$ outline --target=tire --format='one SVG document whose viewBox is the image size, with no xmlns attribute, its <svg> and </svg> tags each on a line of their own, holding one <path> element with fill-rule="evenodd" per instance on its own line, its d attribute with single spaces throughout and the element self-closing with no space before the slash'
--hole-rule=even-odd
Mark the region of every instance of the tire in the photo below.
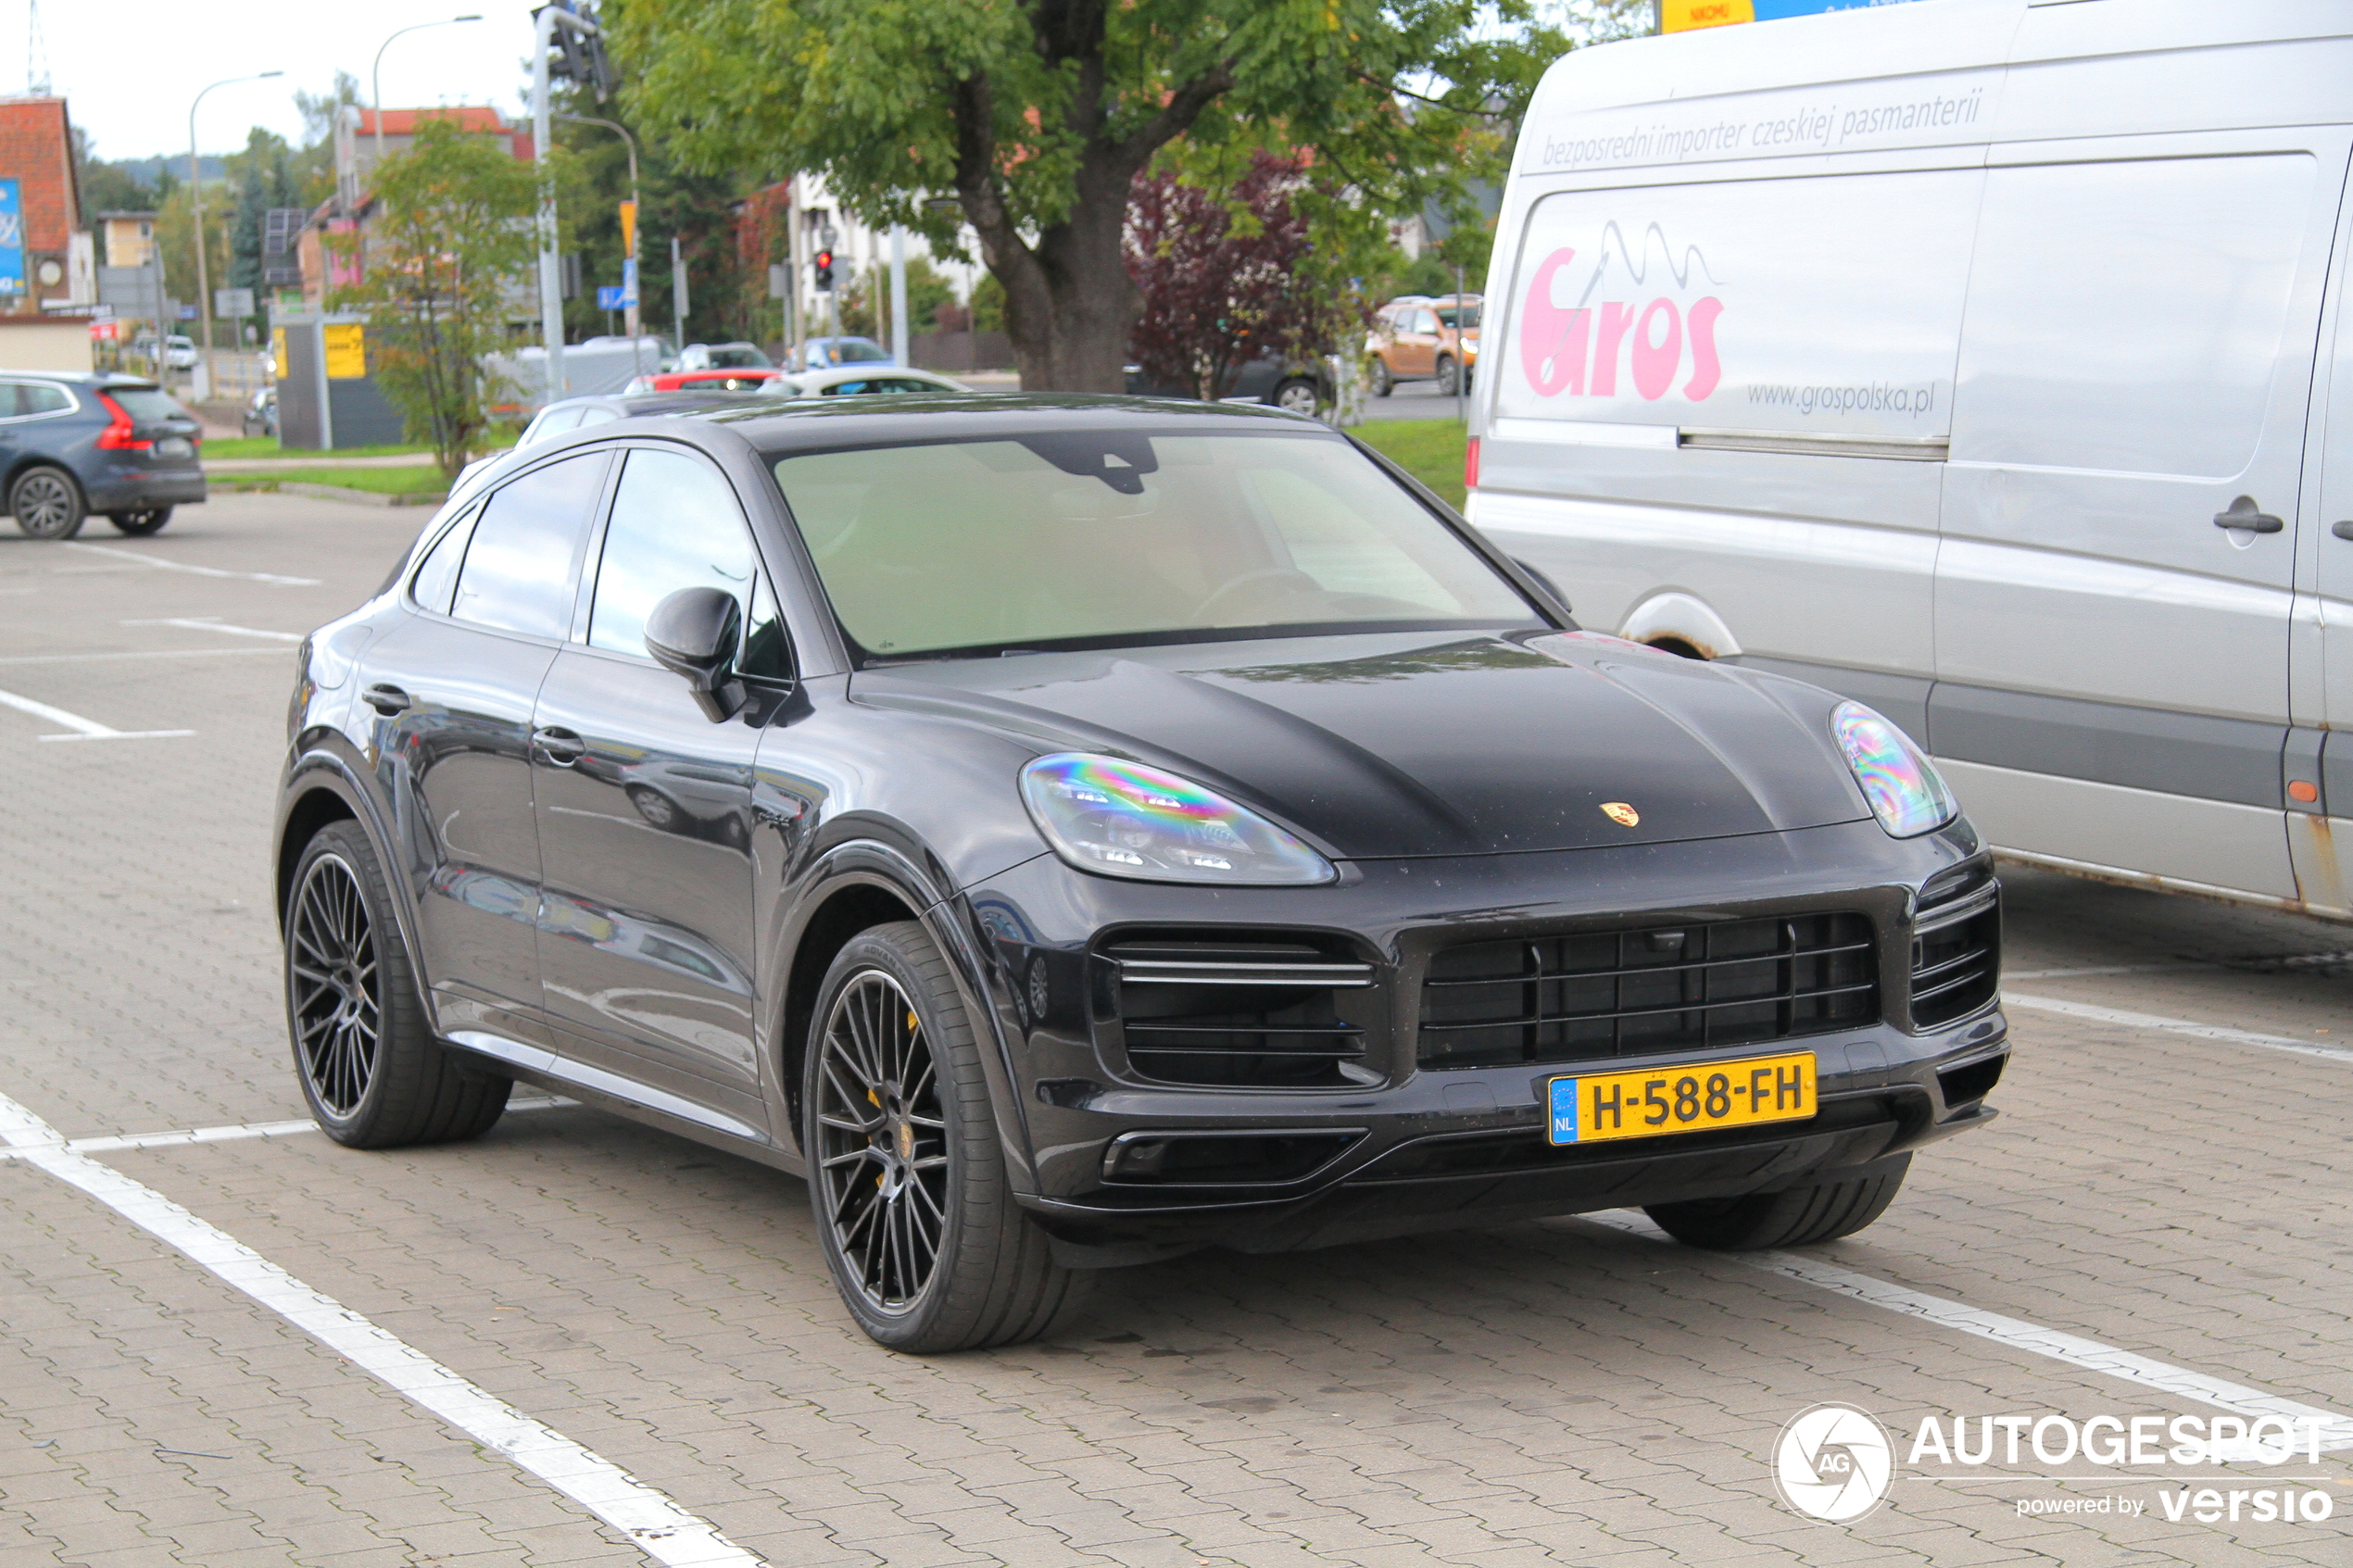
<svg viewBox="0 0 2353 1568">
<path fill-rule="evenodd" d="M 1457 395 L 1457 363 L 1452 357 L 1441 355 L 1436 361 L 1435 371 L 1439 394 L 1442 396 L 1452 397 Z"/>
<path fill-rule="evenodd" d="M 1285 410 L 1312 417 L 1317 412 L 1318 397 L 1315 383 L 1309 378 L 1292 377 L 1278 383 L 1265 400 L 1268 404 Z"/>
<path fill-rule="evenodd" d="M 284 934 L 284 986 L 296 1075 L 315 1120 L 333 1141 L 357 1148 L 384 1148 L 470 1139 L 488 1130 L 503 1112 L 512 1083 L 509 1078 L 462 1060 L 434 1037 L 426 1017 L 416 975 L 395 922 L 390 896 L 371 847 L 358 824 L 347 821 L 327 825 L 307 845 L 295 871 Z"/>
<path fill-rule="evenodd" d="M 174 508 L 169 506 L 109 514 L 109 521 L 120 533 L 131 536 L 148 536 L 159 532 L 170 521 Z"/>
<path fill-rule="evenodd" d="M 1046 1234 L 1012 1197 L 975 1032 L 944 958 L 919 923 L 905 922 L 870 928 L 847 943 L 825 975 L 804 1052 L 803 1133 L 812 1200 L 828 1264 L 846 1307 L 865 1334 L 886 1348 L 914 1354 L 934 1354 L 1025 1342 L 1049 1332 L 1076 1307 L 1092 1275 L 1056 1264 Z"/>
<path fill-rule="evenodd" d="M 1390 395 L 1395 386 L 1394 378 L 1385 361 L 1376 356 L 1370 374 L 1371 378 L 1370 386 L 1373 395 L 1385 398 Z"/>
<path fill-rule="evenodd" d="M 1726 1199 L 1661 1204 L 1644 1209 L 1651 1219 L 1680 1243 L 1711 1250 L 1742 1251 L 1816 1245 L 1853 1235 L 1877 1221 L 1895 1198 L 1910 1164 L 1909 1153 L 1874 1163 L 1867 1174 L 1852 1179 Z"/>
<path fill-rule="evenodd" d="M 32 538 L 46 540 L 70 540 L 79 531 L 86 516 L 86 504 L 80 487 L 71 475 L 55 466 L 42 465 L 25 470 L 9 488 L 8 506 L 21 531 Z"/>
<path fill-rule="evenodd" d="M 624 792 L 641 818 L 650 826 L 661 831 L 677 831 L 683 813 L 674 802 L 659 791 L 645 785 L 632 785 Z"/>
</svg>

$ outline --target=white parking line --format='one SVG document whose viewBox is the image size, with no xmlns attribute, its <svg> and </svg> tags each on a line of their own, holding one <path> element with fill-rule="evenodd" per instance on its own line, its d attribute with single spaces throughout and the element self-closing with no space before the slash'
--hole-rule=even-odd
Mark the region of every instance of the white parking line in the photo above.
<svg viewBox="0 0 2353 1568">
<path fill-rule="evenodd" d="M 229 570 L 180 562 L 116 547 L 69 541 L 63 546 L 131 561 L 153 569 L 173 571 L 216 578 L 245 580 L 282 585 L 311 586 L 321 585 L 321 580 L 276 574 Z"/>
<path fill-rule="evenodd" d="M 2161 1031 L 2299 1054 L 2353 1064 L 2353 1049 L 2286 1037 L 2042 997 L 2004 992 L 2002 1005 L 2050 1012 L 2124 1027 Z"/>
<path fill-rule="evenodd" d="M 285 650 L 279 646 L 231 646 L 221 647 L 123 650 L 88 653 L 9 656 L 0 657 L 0 666 L 19 665 L 41 665 L 164 658 L 195 658 L 266 655 L 284 658 Z"/>
<path fill-rule="evenodd" d="M 124 620 L 118 623 L 126 626 L 159 625 L 209 632 L 283 643 L 300 643 L 304 634 L 232 625 L 208 618 L 179 618 Z"/>
<path fill-rule="evenodd" d="M 161 1131 L 153 1133 L 93 1136 L 67 1140 L 63 1146 L 68 1152 L 83 1154 L 278 1137 L 321 1131 L 315 1120 L 306 1118 L 278 1122 Z M 511 1113 L 571 1107 L 580 1102 L 560 1097 L 534 1097 L 510 1099 L 506 1109 Z M 23 1151 L 13 1146 L 0 1147 L 0 1159 L 17 1158 Z"/>
<path fill-rule="evenodd" d="M 109 1166 L 69 1148 L 65 1139 L 27 1108 L 0 1095 L 0 1135 L 26 1161 L 77 1187 L 487 1448 L 496 1450 L 608 1523 L 656 1561 L 678 1568 L 764 1568 L 758 1557 L 729 1541 L 708 1523 L 686 1512 L 667 1495 L 510 1405 L 302 1282 L 208 1223 Z"/>
<path fill-rule="evenodd" d="M 1787 1277 L 1855 1299 L 2087 1370 L 2096 1372 L 2247 1417 L 2276 1416 L 2294 1423 L 2319 1422 L 2320 1447 L 2332 1450 L 2353 1448 L 2353 1417 L 2167 1363 L 2095 1340 L 1937 1298 L 1794 1253 L 1773 1251 L 1749 1254 L 1714 1254 L 1723 1260 Z M 1662 1242 L 1672 1239 L 1646 1219 L 1623 1211 L 1578 1216 L 1587 1223 Z"/>
<path fill-rule="evenodd" d="M 70 741 L 173 737 L 193 735 L 193 730 L 163 730 L 145 732 L 121 732 L 44 703 L 0 690 L 0 704 L 48 721 L 66 726 L 72 734 L 43 734 L 35 738 L 41 741 Z"/>
</svg>

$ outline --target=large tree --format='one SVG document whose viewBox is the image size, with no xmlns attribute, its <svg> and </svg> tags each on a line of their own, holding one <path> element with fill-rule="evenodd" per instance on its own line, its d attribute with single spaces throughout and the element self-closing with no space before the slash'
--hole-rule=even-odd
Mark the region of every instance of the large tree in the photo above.
<svg viewBox="0 0 2353 1568">
<path fill-rule="evenodd" d="M 1139 300 L 1122 255 L 1131 184 L 1179 137 L 1208 149 L 1262 145 L 1310 157 L 1371 211 L 1410 213 L 1433 201 L 1463 209 L 1466 180 L 1496 169 L 1497 126 L 1516 113 L 1541 70 L 1570 40 L 1536 21 L 1533 0 L 609 0 L 605 17 L 633 73 L 636 110 L 688 159 L 707 168 L 822 171 L 837 195 L 871 222 L 905 224 L 952 251 L 959 219 L 976 232 L 984 261 L 1004 290 L 1005 317 L 1026 387 L 1116 392 Z"/>
<path fill-rule="evenodd" d="M 536 201 L 537 182 L 531 166 L 514 159 L 502 144 L 460 131 L 450 119 L 430 119 L 422 122 L 409 150 L 387 157 L 374 170 L 375 216 L 364 234 L 361 279 L 330 297 L 330 307 L 366 313 L 368 369 L 388 400 L 402 412 L 410 438 L 432 445 L 444 475 L 455 480 L 487 422 L 483 357 L 505 345 L 507 317 L 536 246 L 526 220 Z M 347 248 L 358 236 L 333 236 L 329 244 Z"/>
</svg>

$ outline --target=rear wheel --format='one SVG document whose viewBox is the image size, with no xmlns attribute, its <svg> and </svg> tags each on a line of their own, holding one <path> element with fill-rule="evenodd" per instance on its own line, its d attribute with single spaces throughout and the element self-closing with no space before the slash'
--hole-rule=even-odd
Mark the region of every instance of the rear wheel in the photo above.
<svg viewBox="0 0 2353 1568">
<path fill-rule="evenodd" d="M 357 824 L 345 821 L 326 827 L 308 844 L 295 872 L 284 933 L 284 983 L 292 1047 L 299 1084 L 315 1119 L 331 1138 L 350 1148 L 377 1148 L 459 1140 L 479 1135 L 500 1119 L 512 1081 L 461 1061 L 434 1037 L 392 912 L 390 897 L 369 841 Z"/>
<path fill-rule="evenodd" d="M 1879 1218 L 1894 1199 L 1909 1167 L 1909 1154 L 1877 1162 L 1856 1178 L 1732 1198 L 1655 1205 L 1644 1210 L 1651 1219 L 1680 1243 L 1708 1249 L 1737 1251 L 1806 1246 L 1830 1241 L 1859 1232 Z"/>
<path fill-rule="evenodd" d="M 15 481 L 8 493 L 9 508 L 22 532 L 34 538 L 47 540 L 69 539 L 81 529 L 87 508 L 80 487 L 70 475 L 55 467 L 42 466 L 29 469 Z"/>
<path fill-rule="evenodd" d="M 170 519 L 173 509 L 170 506 L 109 514 L 109 521 L 120 533 L 132 536 L 145 536 L 159 532 Z"/>
<path fill-rule="evenodd" d="M 1308 378 L 1295 377 L 1281 382 L 1268 399 L 1271 404 L 1285 410 L 1312 417 L 1316 411 L 1318 400 L 1315 383 Z"/>
<path fill-rule="evenodd" d="M 885 1347 L 912 1353 L 937 1353 L 1023 1342 L 1045 1334 L 1076 1305 L 1089 1276 L 1057 1265 L 1044 1232 L 1013 1199 L 974 1031 L 943 957 L 919 923 L 908 922 L 875 927 L 852 939 L 836 959 L 822 987 L 805 1055 L 804 1139 L 812 1198 L 829 1265 L 843 1300 L 863 1331 Z"/>
</svg>

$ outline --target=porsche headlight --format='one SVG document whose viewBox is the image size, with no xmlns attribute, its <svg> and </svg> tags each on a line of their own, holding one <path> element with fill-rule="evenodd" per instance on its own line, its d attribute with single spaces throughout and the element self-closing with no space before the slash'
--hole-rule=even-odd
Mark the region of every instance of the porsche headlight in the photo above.
<svg viewBox="0 0 2353 1568">
<path fill-rule="evenodd" d="M 1085 870 L 1139 880 L 1262 885 L 1311 885 L 1335 881 L 1338 872 L 1324 857 L 1286 831 L 1197 784 L 1156 769 L 1099 754 L 1055 754 L 1031 761 L 1022 771 L 1023 797 L 1041 834 L 1066 862 Z"/>
<path fill-rule="evenodd" d="M 1888 720 L 1864 705 L 1850 701 L 1840 704 L 1831 714 L 1831 731 L 1874 815 L 1890 835 L 1900 838 L 1916 836 L 1944 825 L 1958 813 L 1957 801 L 1928 757 Z"/>
</svg>

